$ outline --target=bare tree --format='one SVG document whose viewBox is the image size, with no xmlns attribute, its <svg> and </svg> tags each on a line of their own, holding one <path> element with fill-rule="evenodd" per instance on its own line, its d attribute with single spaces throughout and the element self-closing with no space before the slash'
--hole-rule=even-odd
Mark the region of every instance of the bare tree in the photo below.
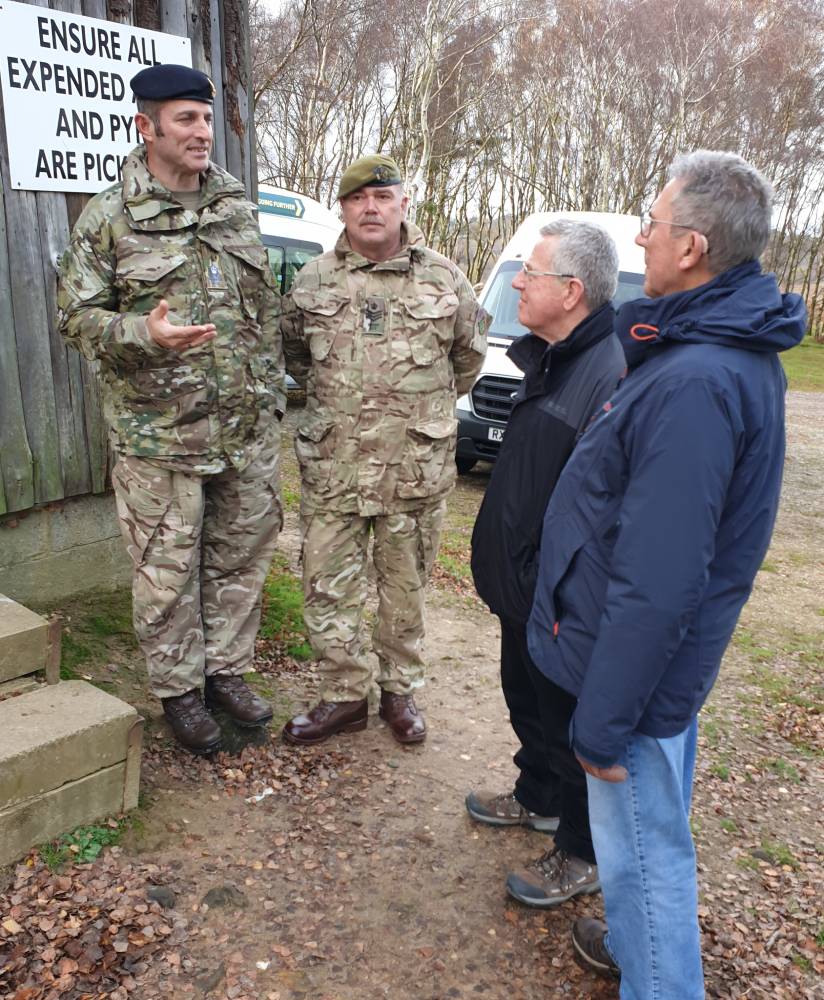
<svg viewBox="0 0 824 1000">
<path fill-rule="evenodd" d="M 776 188 L 775 230 L 768 257 L 784 287 L 795 287 L 807 297 L 815 327 L 822 340 L 824 215 L 824 0 L 537 0 L 526 9 L 510 0 L 286 0 L 274 17 L 253 2 L 256 87 L 261 177 L 330 200 L 347 161 L 372 150 L 387 151 L 402 163 L 412 201 L 411 213 L 431 243 L 460 261 L 473 281 L 481 278 L 501 244 L 528 213 L 540 210 L 640 211 L 664 181 L 667 166 L 678 152 L 701 147 L 737 150 L 766 172 Z"/>
</svg>

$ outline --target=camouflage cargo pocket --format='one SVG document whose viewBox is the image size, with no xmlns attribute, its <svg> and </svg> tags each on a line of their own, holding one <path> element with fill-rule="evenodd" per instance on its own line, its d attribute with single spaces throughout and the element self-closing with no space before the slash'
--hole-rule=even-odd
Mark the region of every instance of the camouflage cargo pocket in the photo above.
<svg viewBox="0 0 824 1000">
<path fill-rule="evenodd" d="M 294 441 L 295 451 L 300 468 L 302 481 L 307 486 L 313 488 L 323 488 L 329 481 L 334 461 L 334 447 L 336 419 L 327 413 L 304 412 L 297 426 Z"/>
<path fill-rule="evenodd" d="M 423 582 L 428 580 L 433 569 L 439 546 L 447 504 L 446 499 L 442 499 L 433 506 L 426 507 L 415 513 L 418 533 L 418 566 L 420 577 Z"/>
<path fill-rule="evenodd" d="M 402 301 L 401 325 L 409 343 L 411 353 L 416 365 L 426 366 L 431 365 L 439 358 L 447 354 L 453 338 L 454 318 L 459 306 L 458 296 L 452 291 L 439 295 L 423 295 L 417 298 Z"/>
<path fill-rule="evenodd" d="M 268 416 L 270 409 L 266 404 L 266 398 L 262 372 L 259 366 L 253 366 L 250 357 L 244 363 L 237 365 L 234 375 L 237 379 L 240 396 L 238 402 L 232 406 L 234 429 L 239 438 L 245 441 L 250 438 L 259 422 L 262 415 Z"/>
<path fill-rule="evenodd" d="M 141 460 L 126 456 L 121 456 L 112 470 L 111 477 L 114 489 L 121 533 L 133 564 L 138 567 L 142 564 L 147 549 L 170 507 L 173 499 L 171 474 L 167 471 L 149 466 Z"/>
<path fill-rule="evenodd" d="M 252 355 L 249 359 L 246 369 L 246 392 L 252 399 L 254 403 L 253 410 L 256 418 L 258 409 L 263 410 L 269 413 L 274 413 L 277 407 L 278 397 L 272 390 L 272 385 L 276 383 L 265 360 L 261 357 Z"/>
<path fill-rule="evenodd" d="M 169 301 L 170 309 L 169 318 L 171 322 L 186 325 L 192 322 L 190 298 L 183 266 L 188 260 L 178 247 L 165 248 L 153 245 L 144 249 L 136 248 L 134 252 L 117 260 L 116 286 L 120 289 L 119 304 L 121 310 L 148 314 L 164 296 Z M 179 274 L 172 273 L 179 269 Z"/>
<path fill-rule="evenodd" d="M 294 302 L 302 312 L 304 334 L 314 361 L 322 362 L 326 360 L 343 325 L 343 308 L 349 304 L 349 299 L 333 293 L 293 288 L 291 294 Z"/>
<path fill-rule="evenodd" d="M 141 424 L 159 428 L 175 427 L 197 421 L 208 415 L 208 386 L 205 373 L 193 370 L 188 364 L 162 368 L 143 369 L 124 375 L 124 399 L 129 409 Z"/>
<path fill-rule="evenodd" d="M 398 477 L 397 494 L 399 498 L 424 498 L 436 495 L 449 489 L 454 483 L 456 473 L 454 460 L 457 426 L 457 421 L 453 416 L 420 422 L 408 428 L 406 445 Z"/>
</svg>

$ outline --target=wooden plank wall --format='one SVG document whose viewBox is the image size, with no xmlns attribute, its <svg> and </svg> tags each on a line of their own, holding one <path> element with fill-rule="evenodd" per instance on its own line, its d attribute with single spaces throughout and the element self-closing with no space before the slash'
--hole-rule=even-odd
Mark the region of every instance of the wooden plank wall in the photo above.
<svg viewBox="0 0 824 1000">
<path fill-rule="evenodd" d="M 57 260 L 68 242 L 70 230 L 89 198 L 85 195 L 12 190 L 10 183 L 4 111 L 0 94 L 0 516 L 74 496 L 105 491 L 108 484 L 108 453 L 95 368 L 62 343 L 55 330 Z M 216 87 L 214 160 L 245 182 L 250 197 L 257 197 L 249 79 L 248 0 L 23 0 L 41 6 L 190 37 L 194 65 L 210 75 Z"/>
</svg>

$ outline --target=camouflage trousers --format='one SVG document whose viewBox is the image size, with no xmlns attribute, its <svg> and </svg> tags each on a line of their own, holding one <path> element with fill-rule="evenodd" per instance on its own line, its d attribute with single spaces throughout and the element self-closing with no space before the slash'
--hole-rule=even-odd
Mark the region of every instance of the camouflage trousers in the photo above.
<svg viewBox="0 0 824 1000">
<path fill-rule="evenodd" d="M 378 683 L 383 689 L 396 694 L 409 694 L 423 685 L 424 591 L 437 552 L 446 504 L 445 500 L 413 511 L 371 517 L 320 511 L 302 512 L 304 604 L 304 615 L 313 650 L 319 661 L 322 682 L 321 697 L 327 701 L 353 701 L 367 697 L 373 678 L 362 634 L 362 621 L 367 593 L 367 555 L 370 531 L 374 534 L 373 557 L 377 583 L 378 611 L 371 642 L 379 663 Z"/>
<path fill-rule="evenodd" d="M 146 660 L 151 691 L 159 698 L 176 696 L 203 685 L 204 677 L 221 671 L 239 675 L 252 670 L 255 637 L 260 623 L 262 589 L 283 520 L 278 490 L 278 439 L 242 472 L 230 468 L 219 474 L 203 476 L 164 469 L 142 458 L 120 456 L 112 472 L 121 529 L 133 566 L 133 612 L 135 633 Z"/>
</svg>

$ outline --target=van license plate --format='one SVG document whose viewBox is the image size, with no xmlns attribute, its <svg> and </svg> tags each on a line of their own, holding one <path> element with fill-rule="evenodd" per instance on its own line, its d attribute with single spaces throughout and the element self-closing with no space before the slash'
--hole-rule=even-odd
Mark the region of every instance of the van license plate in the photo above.
<svg viewBox="0 0 824 1000">
<path fill-rule="evenodd" d="M 504 435 L 504 429 L 502 428 L 490 427 L 488 430 L 488 439 L 491 441 L 502 442 Z"/>
</svg>

